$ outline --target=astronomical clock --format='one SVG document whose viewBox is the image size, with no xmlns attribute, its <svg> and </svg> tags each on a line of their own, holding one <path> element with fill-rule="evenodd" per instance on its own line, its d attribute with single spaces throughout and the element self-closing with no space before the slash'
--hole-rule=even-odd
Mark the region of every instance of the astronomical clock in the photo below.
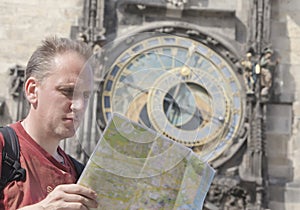
<svg viewBox="0 0 300 210">
<path fill-rule="evenodd" d="M 99 59 L 99 72 L 96 72 L 97 90 L 94 109 L 97 114 L 97 123 L 103 131 L 113 113 L 119 113 L 191 149 L 216 169 L 216 175 L 205 202 L 204 209 L 266 209 L 267 188 L 266 161 L 264 152 L 263 131 L 263 121 L 262 116 L 265 110 L 259 94 L 259 85 L 255 86 L 251 94 L 246 92 L 247 88 L 244 77 L 245 68 L 240 64 L 249 45 L 258 52 L 262 51 L 262 45 L 250 37 L 246 40 L 246 31 L 237 20 L 236 11 L 237 3 L 228 0 L 228 5 L 212 1 L 178 0 L 152 1 L 126 0 L 122 1 L 86 1 L 82 24 L 72 30 L 73 37 L 83 39 L 93 46 L 95 50 L 101 48 Z M 250 25 L 252 35 L 258 30 Z"/>
<path fill-rule="evenodd" d="M 213 159 L 219 156 L 232 142 L 238 135 L 244 118 L 245 106 L 243 91 L 238 77 L 236 68 L 223 56 L 215 50 L 197 39 L 170 33 L 162 33 L 154 31 L 135 34 L 121 41 L 114 50 L 118 52 L 109 64 L 104 80 L 99 99 L 100 104 L 99 113 L 99 120 L 106 123 L 114 112 L 122 114 L 133 120 L 157 131 L 178 142 L 191 148 L 206 160 Z"/>
</svg>

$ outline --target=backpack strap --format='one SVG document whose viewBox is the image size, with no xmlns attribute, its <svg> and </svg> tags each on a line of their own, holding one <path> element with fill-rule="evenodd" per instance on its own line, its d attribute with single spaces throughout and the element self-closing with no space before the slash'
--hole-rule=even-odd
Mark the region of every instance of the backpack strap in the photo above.
<svg viewBox="0 0 300 210">
<path fill-rule="evenodd" d="M 85 166 L 85 165 L 81 163 L 74 158 L 70 155 L 68 155 L 72 161 L 75 167 L 77 175 L 77 180 L 78 180 Z"/>
<path fill-rule="evenodd" d="M 20 158 L 20 151 L 19 142 L 17 136 L 15 132 L 11 127 L 7 126 L 3 127 L 0 127 L 0 131 L 3 135 L 4 139 L 4 145 L 2 153 L 2 166 L 0 182 L 0 192 L 4 189 L 7 184 L 8 183 L 14 180 L 20 181 L 20 180 L 24 181 L 26 177 L 26 170 L 22 168 L 21 169 Z"/>
</svg>

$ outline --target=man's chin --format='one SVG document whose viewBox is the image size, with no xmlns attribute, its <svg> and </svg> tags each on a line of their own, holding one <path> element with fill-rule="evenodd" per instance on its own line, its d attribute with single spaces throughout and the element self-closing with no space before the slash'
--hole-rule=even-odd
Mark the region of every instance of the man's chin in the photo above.
<svg viewBox="0 0 300 210">
<path fill-rule="evenodd" d="M 64 138 L 69 138 L 74 136 L 79 126 L 79 123 L 76 121 L 71 122 L 73 123 L 69 122 L 64 122 L 61 126 L 60 134 L 64 136 Z"/>
<path fill-rule="evenodd" d="M 63 135 L 63 139 L 70 138 L 74 136 L 75 135 L 75 131 L 66 131 L 68 132 L 64 132 Z"/>
<path fill-rule="evenodd" d="M 60 132 L 63 137 L 65 138 L 69 138 L 74 136 L 76 132 L 76 128 L 74 126 L 70 126 L 66 127 L 66 126 L 60 131 L 62 132 Z"/>
</svg>

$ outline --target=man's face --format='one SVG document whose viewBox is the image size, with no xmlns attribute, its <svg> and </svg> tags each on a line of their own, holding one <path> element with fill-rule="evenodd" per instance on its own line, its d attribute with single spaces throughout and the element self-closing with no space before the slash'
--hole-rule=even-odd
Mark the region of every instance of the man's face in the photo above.
<svg viewBox="0 0 300 210">
<path fill-rule="evenodd" d="M 77 54 L 73 52 L 69 52 L 62 55 L 56 56 L 49 76 L 39 83 L 38 92 L 38 97 L 36 109 L 39 117 L 44 126 L 43 128 L 47 133 L 47 134 L 59 139 L 67 138 L 74 135 L 83 117 L 92 88 L 92 76 L 91 69 L 85 68 L 85 60 Z"/>
</svg>

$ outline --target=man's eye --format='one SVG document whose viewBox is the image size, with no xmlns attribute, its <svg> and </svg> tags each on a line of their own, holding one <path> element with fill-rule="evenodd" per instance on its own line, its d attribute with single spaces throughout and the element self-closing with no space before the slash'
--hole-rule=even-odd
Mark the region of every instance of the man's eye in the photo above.
<svg viewBox="0 0 300 210">
<path fill-rule="evenodd" d="M 61 90 L 62 94 L 66 96 L 71 97 L 73 96 L 74 90 L 72 89 L 65 89 Z"/>
</svg>

